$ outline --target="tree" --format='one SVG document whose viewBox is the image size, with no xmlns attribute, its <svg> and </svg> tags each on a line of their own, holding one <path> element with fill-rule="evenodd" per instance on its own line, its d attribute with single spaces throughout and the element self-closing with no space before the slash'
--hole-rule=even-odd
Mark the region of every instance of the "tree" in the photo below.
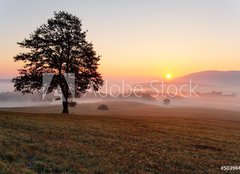
<svg viewBox="0 0 240 174">
<path fill-rule="evenodd" d="M 19 70 L 19 75 L 13 79 L 15 90 L 23 94 L 27 93 L 40 92 L 42 88 L 43 79 L 41 74 L 46 73 L 53 73 L 53 78 L 46 93 L 50 93 L 60 86 L 64 100 L 62 101 L 63 109 L 62 113 L 69 113 L 68 107 L 69 105 L 69 100 L 73 97 L 66 80 L 65 74 L 72 73 L 75 75 L 75 97 L 79 97 L 90 88 L 96 91 L 103 85 L 103 82 L 101 74 L 97 72 L 100 58 L 93 49 L 93 44 L 86 41 L 86 32 L 82 30 L 81 20 L 77 17 L 65 11 L 60 11 L 58 12 L 54 12 L 54 18 L 48 19 L 47 24 L 44 24 L 39 27 L 32 33 L 28 39 L 24 39 L 24 41 L 18 43 L 22 48 L 27 48 L 29 52 L 17 54 L 14 58 L 15 61 L 23 61 L 25 64 L 23 68 Z"/>
</svg>

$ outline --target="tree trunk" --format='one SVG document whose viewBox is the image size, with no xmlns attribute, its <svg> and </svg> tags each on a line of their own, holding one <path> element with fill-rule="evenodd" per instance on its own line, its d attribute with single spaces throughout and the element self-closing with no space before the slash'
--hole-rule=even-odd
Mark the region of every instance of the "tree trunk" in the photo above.
<svg viewBox="0 0 240 174">
<path fill-rule="evenodd" d="M 69 114 L 68 105 L 68 101 L 66 100 L 67 101 L 63 101 L 62 104 L 63 107 L 62 114 Z"/>
<path fill-rule="evenodd" d="M 58 82 L 60 86 L 62 93 L 62 98 L 63 96 L 62 101 L 62 108 L 63 106 L 62 114 L 69 114 L 68 105 L 68 97 L 69 97 L 68 93 L 69 91 L 67 82 L 64 76 L 59 73 L 58 78 L 59 82 Z"/>
</svg>

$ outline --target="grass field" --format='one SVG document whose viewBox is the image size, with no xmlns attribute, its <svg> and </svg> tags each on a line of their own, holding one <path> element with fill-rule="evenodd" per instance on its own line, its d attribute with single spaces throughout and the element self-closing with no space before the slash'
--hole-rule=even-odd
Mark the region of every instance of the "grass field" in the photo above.
<svg viewBox="0 0 240 174">
<path fill-rule="evenodd" d="M 121 113 L 115 116 L 104 111 L 102 115 L 74 115 L 64 116 L 60 114 L 55 114 L 41 113 L 43 114 L 32 113 L 0 111 L 0 174 L 15 173 L 84 173 L 185 173 L 226 173 L 228 172 L 220 170 L 221 166 L 240 166 L 240 121 L 238 112 L 215 110 L 189 109 L 162 109 L 156 111 L 146 112 L 143 114 L 129 116 Z"/>
</svg>

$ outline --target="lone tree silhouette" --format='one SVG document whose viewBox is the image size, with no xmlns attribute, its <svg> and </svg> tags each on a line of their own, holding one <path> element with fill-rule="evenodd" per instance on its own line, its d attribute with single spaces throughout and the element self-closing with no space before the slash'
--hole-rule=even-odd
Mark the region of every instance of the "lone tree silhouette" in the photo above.
<svg viewBox="0 0 240 174">
<path fill-rule="evenodd" d="M 47 23 L 40 26 L 32 33 L 28 39 L 24 39 L 24 41 L 18 43 L 21 47 L 29 49 L 29 52 L 19 54 L 14 57 L 14 61 L 23 61 L 25 64 L 23 68 L 18 70 L 20 75 L 13 79 L 15 90 L 23 94 L 27 93 L 40 92 L 42 89 L 43 77 L 43 73 L 52 73 L 53 77 L 48 89 L 47 89 L 46 93 L 50 93 L 60 86 L 64 100 L 62 101 L 63 109 L 62 113 L 69 113 L 68 107 L 71 99 L 73 96 L 64 75 L 72 72 L 75 76 L 75 97 L 80 97 L 87 89 L 91 88 L 96 91 L 103 85 L 103 82 L 101 74 L 97 72 L 100 58 L 93 49 L 93 44 L 86 41 L 86 32 L 82 30 L 81 20 L 77 17 L 65 11 L 61 11 L 57 12 L 54 12 L 54 18 L 50 18 Z"/>
</svg>

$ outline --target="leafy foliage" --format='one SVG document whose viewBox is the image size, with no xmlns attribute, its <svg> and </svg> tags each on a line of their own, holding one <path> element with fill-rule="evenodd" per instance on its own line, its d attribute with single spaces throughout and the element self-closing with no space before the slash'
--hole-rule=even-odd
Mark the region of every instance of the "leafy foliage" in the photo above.
<svg viewBox="0 0 240 174">
<path fill-rule="evenodd" d="M 75 77 L 75 96 L 80 97 L 82 93 L 85 93 L 87 89 L 92 88 L 97 91 L 103 83 L 101 74 L 97 71 L 100 58 L 93 49 L 93 44 L 86 41 L 86 32 L 82 30 L 81 20 L 77 17 L 69 13 L 62 11 L 58 12 L 54 12 L 54 18 L 49 19 L 47 23 L 40 26 L 32 33 L 28 39 L 24 39 L 24 41 L 18 43 L 21 47 L 29 49 L 29 52 L 17 54 L 14 58 L 15 61 L 23 61 L 25 64 L 23 68 L 19 70 L 19 76 L 13 79 L 15 90 L 24 94 L 27 93 L 32 93 L 35 91 L 40 91 L 42 86 L 42 73 L 53 73 L 54 75 L 52 82 L 47 92 L 48 93 L 52 92 L 53 89 L 57 89 L 59 84 L 64 96 L 67 99 L 71 97 L 70 92 L 64 77 L 64 73 L 74 73 Z"/>
</svg>

